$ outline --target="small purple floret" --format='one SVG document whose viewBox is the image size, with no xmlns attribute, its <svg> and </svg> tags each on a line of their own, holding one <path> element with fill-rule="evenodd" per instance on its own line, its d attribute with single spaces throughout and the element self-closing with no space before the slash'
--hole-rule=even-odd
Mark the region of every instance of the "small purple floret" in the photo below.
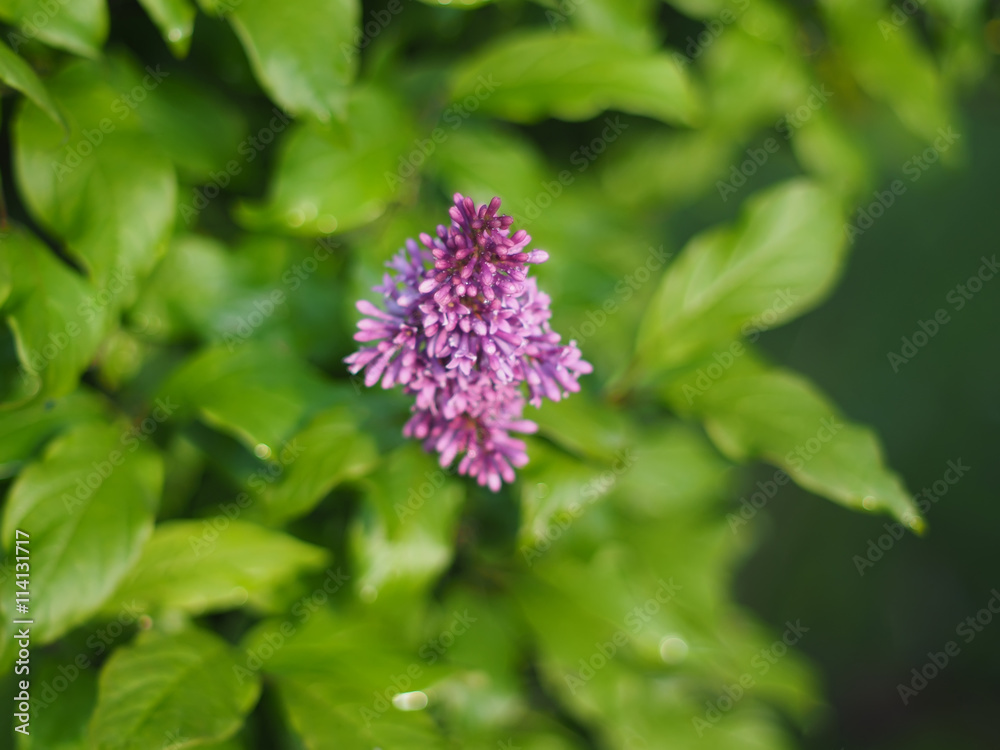
<svg viewBox="0 0 1000 750">
<path fill-rule="evenodd" d="M 529 403 L 538 408 L 544 398 L 556 401 L 579 389 L 578 377 L 592 371 L 574 341 L 564 344 L 550 326 L 550 300 L 528 276 L 528 265 L 548 260 L 546 251 L 526 249 L 532 238 L 523 230 L 510 234 L 512 217 L 498 214 L 500 198 L 477 208 L 473 200 L 456 193 L 450 212 L 451 224 L 438 226 L 435 236 L 420 234 L 421 246 L 412 240 L 386 266 L 393 271 L 374 290 L 383 296 L 383 308 L 362 299 L 356 305 L 363 315 L 354 340 L 370 344 L 344 359 L 353 374 L 365 369 L 365 385 L 400 386 L 415 397 L 412 416 L 403 429 L 404 435 L 422 440 L 426 449 L 438 452 L 444 468 L 460 457 L 458 471 L 497 491 L 528 461 L 525 443 L 509 434 L 535 432 L 536 424 L 521 417 L 525 402 L 521 383 L 526 385 Z"/>
</svg>

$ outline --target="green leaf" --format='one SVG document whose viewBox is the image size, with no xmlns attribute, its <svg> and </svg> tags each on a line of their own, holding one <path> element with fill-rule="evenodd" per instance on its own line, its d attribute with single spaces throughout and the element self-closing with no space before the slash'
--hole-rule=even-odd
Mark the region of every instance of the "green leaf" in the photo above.
<svg viewBox="0 0 1000 750">
<path fill-rule="evenodd" d="M 652 372 L 679 366 L 724 341 L 770 328 L 805 312 L 820 301 L 838 276 L 846 247 L 840 204 L 832 193 L 807 181 L 796 180 L 765 191 L 747 202 L 742 222 L 734 229 L 713 229 L 694 238 L 666 273 L 644 317 L 638 336 L 637 362 L 641 371 Z"/>
<path fill-rule="evenodd" d="M 105 415 L 105 409 L 97 397 L 84 390 L 79 390 L 61 398 L 40 402 L 18 409 L 0 411 L 0 478 L 15 475 L 24 463 L 29 460 L 40 446 L 54 435 L 76 424 L 99 419 Z"/>
<path fill-rule="evenodd" d="M 20 34 L 9 34 L 7 38 L 16 51 L 20 45 L 35 37 L 47 44 L 79 55 L 97 58 L 108 33 L 108 12 L 106 0 L 74 0 L 67 2 L 44 0 L 0 0 L 0 19 L 20 28 Z"/>
<path fill-rule="evenodd" d="M 191 0 L 138 0 L 160 30 L 163 37 L 168 43 L 175 55 L 180 58 L 185 57 L 190 46 L 196 12 L 196 8 Z"/>
<path fill-rule="evenodd" d="M 265 515 L 269 523 L 277 523 L 306 514 L 335 487 L 342 482 L 358 478 L 371 471 L 378 462 L 378 450 L 372 437 L 360 431 L 357 419 L 345 407 L 335 407 L 317 415 L 308 426 L 295 436 L 294 442 L 300 444 L 301 452 L 287 470 L 286 476 L 280 484 L 274 485 L 264 495 Z"/>
<path fill-rule="evenodd" d="M 152 612 L 167 609 L 179 609 L 192 615 L 200 615 L 239 607 L 255 597 L 268 597 L 271 592 L 287 584 L 302 572 L 321 568 L 328 560 L 328 552 L 287 535 L 246 522 L 221 516 L 211 519 L 174 521 L 158 525 L 138 562 L 106 605 L 116 611 L 122 602 L 139 611 Z M 238 514 L 243 509 L 233 501 L 229 506 L 230 514 Z"/>
<path fill-rule="evenodd" d="M 530 123 L 552 116 L 567 120 L 586 120 L 610 108 L 672 123 L 692 124 L 699 116 L 699 103 L 692 84 L 674 59 L 666 53 L 653 53 L 606 38 L 573 33 L 552 35 L 543 31 L 504 37 L 459 67 L 451 86 L 452 101 L 464 109 L 453 114 L 478 110 L 517 122 Z"/>
<path fill-rule="evenodd" d="M 354 41 L 360 14 L 360 4 L 354 0 L 304 0 L 280 6 L 266 0 L 242 0 L 238 3 L 198 0 L 207 13 L 223 12 L 232 24 L 243 45 L 257 78 L 270 97 L 294 115 L 310 113 L 324 123 L 334 115 L 341 119 L 347 110 L 348 92 L 357 68 L 357 51 Z"/>
<path fill-rule="evenodd" d="M 250 341 L 237 347 L 218 347 L 207 349 L 189 361 L 167 381 L 161 390 L 162 395 L 179 401 L 183 410 L 178 416 L 196 416 L 208 424 L 235 437 L 262 458 L 278 454 L 281 446 L 311 414 L 338 399 L 338 392 L 292 355 Z"/>
<path fill-rule="evenodd" d="M 15 227 L 0 238 L 0 247 L 10 265 L 14 287 L 3 309 L 16 341 L 21 368 L 22 387 L 15 400 L 23 402 L 35 397 L 60 397 L 75 389 L 79 376 L 88 367 L 107 327 L 108 310 L 91 284 L 53 256 L 40 241 L 24 229 Z"/>
<path fill-rule="evenodd" d="M 236 675 L 237 662 L 229 645 L 218 637 L 205 631 L 191 629 L 174 634 L 163 634 L 155 631 L 141 634 L 134 643 L 115 651 L 102 670 L 99 682 L 98 704 L 91 722 L 90 735 L 93 750 L 136 750 L 140 748 L 161 748 L 171 750 L 225 740 L 238 730 L 259 697 L 260 683 L 258 677 Z"/>
<path fill-rule="evenodd" d="M 321 126 L 314 123 L 297 124 L 283 144 L 267 201 L 262 205 L 244 204 L 236 215 L 248 227 L 256 229 L 278 229 L 306 235 L 326 234 L 335 231 L 346 231 L 371 222 L 382 214 L 402 183 L 399 161 L 404 150 L 413 146 L 409 118 L 398 103 L 387 94 L 370 87 L 360 87 L 353 90 L 348 102 L 346 126 Z"/>
<path fill-rule="evenodd" d="M 690 410 L 703 419 L 709 435 L 721 450 L 736 461 L 759 458 L 783 469 L 797 484 L 810 491 L 852 508 L 888 512 L 919 533 L 924 529 L 924 523 L 911 497 L 897 475 L 886 468 L 881 446 L 873 431 L 845 420 L 836 406 L 810 382 L 796 373 L 766 366 L 747 353 L 737 359 L 716 379 L 709 378 L 703 368 L 672 383 L 666 391 L 671 402 L 682 411 Z"/>
<path fill-rule="evenodd" d="M 370 477 L 366 496 L 368 513 L 358 518 L 351 530 L 351 547 L 355 555 L 358 574 L 356 585 L 364 598 L 374 600 L 377 595 L 380 604 L 423 593 L 448 566 L 454 554 L 453 540 L 458 511 L 463 497 L 462 486 L 449 479 L 449 471 L 441 468 L 418 445 L 408 444 L 392 452 L 381 466 L 381 470 Z"/>
<path fill-rule="evenodd" d="M 602 165 L 604 181 L 609 199 L 631 207 L 635 205 L 660 207 L 664 204 L 692 203 L 699 198 L 722 177 L 726 178 L 735 150 L 735 145 L 726 134 L 713 128 L 695 131 L 667 132 L 660 130 L 636 133 L 624 143 L 615 160 Z"/>
<path fill-rule="evenodd" d="M 119 425 L 84 424 L 69 431 L 51 443 L 41 460 L 27 467 L 12 486 L 3 515 L 3 541 L 8 552 L 13 553 L 16 528 L 30 534 L 32 599 L 30 612 L 34 622 L 32 638 L 41 644 L 52 641 L 95 613 L 133 565 L 150 534 L 163 478 L 160 457 L 128 439 L 130 433 Z"/>
<path fill-rule="evenodd" d="M 100 289 L 110 288 L 118 306 L 131 300 L 134 276 L 146 274 L 165 247 L 165 239 L 174 218 L 176 184 L 172 165 L 151 138 L 144 133 L 131 105 L 139 106 L 135 98 L 126 97 L 107 83 L 106 71 L 97 63 L 77 60 L 49 79 L 49 89 L 70 123 L 70 138 L 34 105 L 23 106 L 13 122 L 17 181 L 30 209 L 41 223 L 65 240 L 71 253 L 80 261 Z M 149 86 L 163 85 L 151 73 L 144 78 Z"/>
<path fill-rule="evenodd" d="M 941 130 L 956 125 L 956 116 L 952 102 L 953 95 L 930 54 L 915 37 L 915 23 L 898 26 L 890 21 L 882 5 L 861 0 L 824 0 L 821 4 L 836 48 L 862 88 L 872 97 L 886 102 L 910 131 L 928 141 L 933 141 Z"/>
<path fill-rule="evenodd" d="M 433 750 L 444 746 L 433 721 L 426 711 L 400 711 L 390 703 L 394 693 L 425 690 L 440 677 L 440 668 L 405 653 L 400 647 L 398 628 L 390 634 L 372 623 L 338 618 L 322 608 L 302 623 L 298 618 L 267 622 L 250 633 L 244 643 L 245 663 L 249 665 L 256 657 L 275 686 L 283 710 L 291 727 L 309 750 L 336 750 L 379 747 L 401 750 Z M 282 639 L 282 647 L 274 650 L 268 645 Z M 261 654 L 273 654 L 261 660 Z"/>
<path fill-rule="evenodd" d="M 4 43 L 0 41 L 0 80 L 24 94 L 41 109 L 57 124 L 65 129 L 66 125 L 55 103 L 42 82 L 28 63 L 15 53 Z"/>
</svg>

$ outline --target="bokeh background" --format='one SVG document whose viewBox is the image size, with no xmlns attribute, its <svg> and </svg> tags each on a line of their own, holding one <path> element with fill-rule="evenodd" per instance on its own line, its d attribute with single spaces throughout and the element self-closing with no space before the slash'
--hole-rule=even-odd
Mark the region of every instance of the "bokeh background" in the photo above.
<svg viewBox="0 0 1000 750">
<path fill-rule="evenodd" d="M 0 0 L 4 230 L 0 242 L 1 384 L 0 465 L 5 551 L 20 527 L 33 536 L 32 737 L 4 730 L 0 747 L 54 750 L 203 747 L 216 750 L 362 748 L 801 748 L 821 750 L 995 748 L 1000 639 L 992 620 L 967 644 L 955 631 L 1000 591 L 996 549 L 998 296 L 991 279 L 957 311 L 948 297 L 998 251 L 1000 5 L 982 0 L 735 0 L 369 1 L 157 0 Z M 342 366 L 358 316 L 354 309 L 404 240 L 443 221 L 454 190 L 486 203 L 493 194 L 552 258 L 536 272 L 564 338 L 576 337 L 595 370 L 579 395 L 529 414 L 542 427 L 517 482 L 495 494 L 444 471 L 400 434 L 410 400 L 352 379 Z M 9 560 L 3 571 L 3 697 L 16 695 L 11 631 L 14 583 Z M 785 456 L 831 414 L 852 426 L 799 467 Z M 910 497 L 941 479 L 951 460 L 971 468 L 926 513 L 922 537 Z M 129 435 L 142 443 L 84 500 L 71 493 Z M 905 702 L 899 689 L 952 639 L 961 652 Z M 941 307 L 952 317 L 906 364 L 889 358 Z M 778 471 L 793 477 L 751 514 L 745 502 Z M 71 322 L 82 330 L 49 357 L 43 348 Z M 803 623 L 807 633 L 774 655 L 790 623 Z M 735 343 L 745 346 L 729 366 L 710 370 Z M 898 532 L 873 562 L 886 523 Z M 612 657 L 594 649 L 624 634 Z"/>
</svg>

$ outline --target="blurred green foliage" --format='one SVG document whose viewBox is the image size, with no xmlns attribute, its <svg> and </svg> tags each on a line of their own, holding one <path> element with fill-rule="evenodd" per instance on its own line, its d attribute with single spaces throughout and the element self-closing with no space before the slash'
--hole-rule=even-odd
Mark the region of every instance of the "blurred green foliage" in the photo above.
<svg viewBox="0 0 1000 750">
<path fill-rule="evenodd" d="M 14 692 L 15 529 L 31 534 L 32 735 L 16 737 L 20 749 L 283 748 L 787 748 L 824 718 L 816 673 L 794 648 L 819 624 L 808 619 L 765 628 L 733 601 L 731 576 L 752 545 L 731 505 L 754 461 L 767 462 L 774 489 L 789 483 L 854 509 L 885 513 L 919 533 L 925 521 L 871 429 L 854 423 L 807 377 L 772 363 L 756 344 L 763 333 L 821 305 L 841 278 L 852 248 L 926 171 L 962 163 L 958 100 L 982 81 L 1000 41 L 979 0 L 929 0 L 913 8 L 868 0 L 823 0 L 805 7 L 777 0 L 561 0 L 476 2 L 198 0 L 120 1 L 0 0 L 0 79 L 11 91 L 3 106 L 5 216 L 0 246 L 3 375 L 0 379 L 0 476 L 3 482 L 3 664 Z M 579 395 L 531 414 L 541 426 L 518 482 L 494 496 L 444 470 L 399 432 L 408 408 L 400 394 L 364 389 L 343 370 L 356 318 L 355 309 L 404 240 L 441 222 L 456 190 L 485 203 L 493 194 L 552 257 L 537 273 L 553 300 L 554 328 L 577 341 L 595 369 Z"/>
</svg>

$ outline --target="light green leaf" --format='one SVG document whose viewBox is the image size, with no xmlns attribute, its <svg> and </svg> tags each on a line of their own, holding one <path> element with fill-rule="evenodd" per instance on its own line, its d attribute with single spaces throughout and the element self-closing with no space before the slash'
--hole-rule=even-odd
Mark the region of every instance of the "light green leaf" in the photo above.
<svg viewBox="0 0 1000 750">
<path fill-rule="evenodd" d="M 611 108 L 672 123 L 692 124 L 699 116 L 698 98 L 691 82 L 671 56 L 666 53 L 652 53 L 606 38 L 575 33 L 557 34 L 535 32 L 503 38 L 460 66 L 452 82 L 452 100 L 466 111 L 480 111 L 517 122 L 531 123 L 552 116 L 567 120 L 585 120 Z"/>
<path fill-rule="evenodd" d="M 810 491 L 852 508 L 888 512 L 919 533 L 924 529 L 924 523 L 911 497 L 897 475 L 886 468 L 881 446 L 873 431 L 845 420 L 834 404 L 809 381 L 795 373 L 761 364 L 748 352 L 734 361 L 717 379 L 708 378 L 703 368 L 670 384 L 666 392 L 673 405 L 683 411 L 691 410 L 704 420 L 707 431 L 718 447 L 734 460 L 762 459 L 781 468 L 799 485 Z"/>
<path fill-rule="evenodd" d="M 15 53 L 4 43 L 0 41 L 0 79 L 9 86 L 23 93 L 41 109 L 56 123 L 65 129 L 66 125 L 55 103 L 42 82 L 28 63 Z"/>
<path fill-rule="evenodd" d="M 21 403 L 37 396 L 60 397 L 75 389 L 79 376 L 88 366 L 107 328 L 107 307 L 101 305 L 97 292 L 90 283 L 53 256 L 39 240 L 22 228 L 15 227 L 0 238 L 0 247 L 10 265 L 14 287 L 3 309 L 8 323 L 14 335 L 21 364 L 21 388 L 15 399 Z"/>
<path fill-rule="evenodd" d="M 165 609 L 180 609 L 193 615 L 236 608 L 259 596 L 268 597 L 271 592 L 287 584 L 303 571 L 319 569 L 328 561 L 328 552 L 280 532 L 267 529 L 248 522 L 220 516 L 211 519 L 166 522 L 158 526 L 138 562 L 108 602 L 107 607 L 115 611 L 124 603 L 139 611 L 150 612 Z M 237 514 L 243 510 L 237 503 L 231 502 L 231 514 Z"/>
<path fill-rule="evenodd" d="M 24 463 L 30 459 L 38 448 L 55 434 L 73 425 L 102 418 L 105 414 L 105 409 L 97 397 L 85 390 L 79 390 L 64 397 L 40 402 L 18 409 L 0 411 L 0 478 L 15 475 Z"/>
<path fill-rule="evenodd" d="M 168 635 L 153 631 L 141 634 L 134 643 L 115 651 L 102 670 L 99 682 L 98 704 L 91 722 L 90 735 L 93 750 L 132 750 L 140 748 L 159 748 L 171 750 L 225 740 L 238 730 L 260 695 L 260 682 L 257 676 L 237 674 L 238 663 L 230 646 L 218 637 L 205 631 L 192 629 Z"/>
<path fill-rule="evenodd" d="M 198 0 L 207 13 L 223 13 L 231 22 L 245 49 L 256 76 L 270 97 L 288 111 L 296 115 L 310 113 L 324 123 L 333 115 L 341 119 L 348 110 L 348 92 L 357 68 L 355 33 L 360 15 L 360 4 L 354 0 L 301 0 L 280 6 L 266 0 L 242 0 L 238 3 Z"/>
<path fill-rule="evenodd" d="M 373 439 L 359 429 L 357 418 L 345 407 L 335 407 L 317 415 L 294 439 L 301 449 L 295 461 L 289 466 L 285 477 L 280 484 L 272 485 L 263 498 L 265 505 L 264 513 L 270 523 L 277 523 L 306 514 L 327 494 L 341 482 L 356 479 L 372 470 L 378 461 L 378 451 Z"/>
<path fill-rule="evenodd" d="M 49 89 L 70 123 L 70 138 L 34 105 L 23 106 L 14 121 L 16 180 L 31 210 L 41 223 L 65 240 L 71 253 L 80 261 L 100 289 L 111 289 L 117 306 L 129 301 L 134 290 L 133 277 L 147 273 L 165 246 L 164 241 L 173 221 L 176 184 L 172 165 L 151 138 L 141 131 L 141 124 L 128 102 L 139 106 L 134 98 L 126 98 L 106 82 L 106 73 L 98 63 L 77 60 L 49 79 Z M 170 84 L 156 81 L 151 74 L 146 80 L 150 86 Z"/>
<path fill-rule="evenodd" d="M 681 365 L 724 341 L 775 326 L 805 312 L 821 300 L 839 274 L 846 244 L 838 199 L 828 191 L 808 181 L 796 180 L 771 189 L 748 201 L 742 221 L 735 229 L 713 229 L 694 238 L 666 273 L 638 331 L 637 362 L 640 371 L 653 372 Z"/>
<path fill-rule="evenodd" d="M 0 18 L 18 28 L 20 33 L 11 34 L 6 37 L 16 52 L 20 45 L 35 37 L 49 45 L 70 51 L 75 54 L 94 58 L 98 57 L 108 32 L 108 12 L 106 0 L 74 0 L 67 2 L 44 0 L 0 0 Z"/>
<path fill-rule="evenodd" d="M 291 354 L 250 342 L 230 349 L 224 346 L 207 349 L 189 361 L 168 380 L 161 390 L 162 395 L 178 401 L 184 410 L 178 416 L 196 416 L 208 424 L 235 437 L 262 458 L 280 455 L 282 442 L 288 440 L 308 415 L 329 405 L 339 397 L 338 392 Z"/>
<path fill-rule="evenodd" d="M 27 467 L 12 486 L 3 515 L 3 541 L 8 553 L 13 553 L 16 528 L 30 534 L 32 591 L 45 593 L 31 598 L 30 612 L 34 622 L 32 638 L 39 643 L 51 642 L 95 613 L 133 565 L 150 534 L 163 479 L 160 457 L 128 439 L 129 432 L 121 425 L 89 424 L 78 426 L 52 442 L 41 460 Z"/>
<path fill-rule="evenodd" d="M 400 173 L 400 154 L 413 146 L 410 119 L 393 97 L 370 87 L 359 87 L 352 91 L 348 104 L 347 125 L 320 126 L 314 123 L 297 124 L 283 144 L 268 198 L 263 205 L 242 204 L 237 215 L 247 226 L 255 229 L 272 228 L 308 235 L 326 234 L 335 231 L 346 231 L 371 222 L 382 214 L 404 180 Z"/>
<path fill-rule="evenodd" d="M 163 37 L 177 57 L 181 58 L 185 57 L 190 46 L 196 10 L 192 0 L 138 0 L 160 30 Z"/>
</svg>

